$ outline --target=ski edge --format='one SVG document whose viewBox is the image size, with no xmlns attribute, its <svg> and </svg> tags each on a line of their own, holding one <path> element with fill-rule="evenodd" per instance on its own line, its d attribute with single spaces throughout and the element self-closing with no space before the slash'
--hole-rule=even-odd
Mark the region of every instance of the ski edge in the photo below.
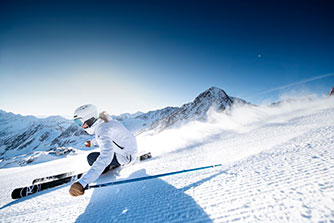
<svg viewBox="0 0 334 223">
<path fill-rule="evenodd" d="M 32 184 L 37 184 L 44 183 L 56 180 L 62 179 L 69 176 L 75 175 L 75 172 L 65 172 L 67 173 L 63 173 L 50 176 L 43 177 L 34 179 L 32 182 Z"/>
</svg>

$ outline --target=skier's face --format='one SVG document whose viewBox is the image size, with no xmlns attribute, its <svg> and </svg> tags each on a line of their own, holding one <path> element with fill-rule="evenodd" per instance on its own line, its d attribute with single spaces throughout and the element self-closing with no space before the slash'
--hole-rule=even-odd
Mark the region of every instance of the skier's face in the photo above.
<svg viewBox="0 0 334 223">
<path fill-rule="evenodd" d="M 81 126 L 84 130 L 85 129 L 89 127 L 87 124 L 88 123 L 83 123 L 83 125 Z"/>
</svg>

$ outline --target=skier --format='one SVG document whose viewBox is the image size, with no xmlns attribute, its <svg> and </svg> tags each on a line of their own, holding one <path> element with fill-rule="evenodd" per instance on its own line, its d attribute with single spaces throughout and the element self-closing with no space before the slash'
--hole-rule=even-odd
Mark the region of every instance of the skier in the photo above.
<svg viewBox="0 0 334 223">
<path fill-rule="evenodd" d="M 98 145 L 101 152 L 96 152 L 90 153 L 87 157 L 87 161 L 91 167 L 87 173 L 82 176 L 79 180 L 71 185 L 69 192 L 72 196 L 79 196 L 84 194 L 84 188 L 89 184 L 95 181 L 101 174 L 105 173 L 110 169 L 135 162 L 137 158 L 137 144 L 135 136 L 119 122 L 115 120 L 111 120 L 111 117 L 105 112 L 98 114 L 97 107 L 91 104 L 87 104 L 76 109 L 74 113 L 74 122 L 84 129 L 87 133 L 92 135 L 95 134 L 95 139 L 90 142 L 85 146 L 91 146 L 88 144 Z"/>
</svg>

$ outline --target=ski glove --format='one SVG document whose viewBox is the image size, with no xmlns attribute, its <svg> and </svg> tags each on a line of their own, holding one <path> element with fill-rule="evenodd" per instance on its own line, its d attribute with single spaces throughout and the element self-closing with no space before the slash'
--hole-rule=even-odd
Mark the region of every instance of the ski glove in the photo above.
<svg viewBox="0 0 334 223">
<path fill-rule="evenodd" d="M 91 141 L 89 140 L 85 142 L 85 147 L 91 147 Z"/>
<path fill-rule="evenodd" d="M 79 196 L 84 194 L 84 189 L 82 185 L 78 182 L 76 182 L 72 184 L 70 188 L 69 193 L 73 196 Z"/>
</svg>

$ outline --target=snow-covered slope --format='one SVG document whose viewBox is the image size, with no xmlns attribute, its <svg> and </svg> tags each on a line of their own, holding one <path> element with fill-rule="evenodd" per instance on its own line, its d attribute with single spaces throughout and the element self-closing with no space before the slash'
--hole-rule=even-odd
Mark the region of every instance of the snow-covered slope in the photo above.
<svg viewBox="0 0 334 223">
<path fill-rule="evenodd" d="M 334 97 L 326 99 L 288 103 L 282 103 L 278 106 L 238 106 L 226 113 L 209 111 L 207 122 L 194 121 L 177 129 L 169 129 L 152 136 L 143 134 L 138 137 L 140 147 L 149 148 L 153 155 L 153 159 L 106 174 L 97 179 L 100 183 L 222 163 L 222 167 L 192 172 L 139 182 L 88 190 L 80 197 L 71 197 L 68 193 L 70 184 L 15 201 L 10 198 L 11 190 L 16 187 L 29 185 L 34 178 L 70 171 L 82 171 L 88 168 L 84 154 L 36 165 L 18 168 L 0 169 L 0 222 L 334 222 Z"/>
</svg>

